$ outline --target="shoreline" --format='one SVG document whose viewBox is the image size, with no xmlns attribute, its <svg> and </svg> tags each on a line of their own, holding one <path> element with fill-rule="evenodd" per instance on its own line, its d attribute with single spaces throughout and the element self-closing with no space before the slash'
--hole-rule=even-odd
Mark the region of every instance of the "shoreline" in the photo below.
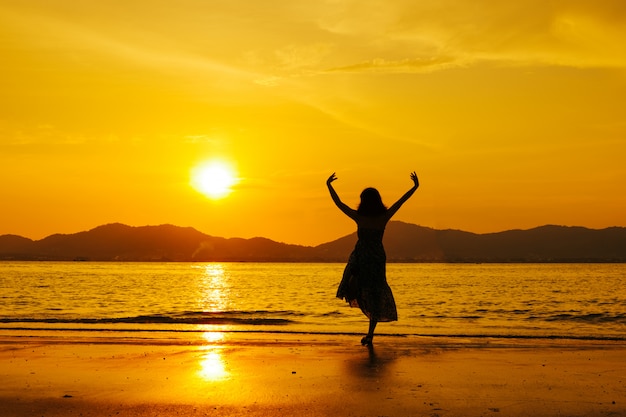
<svg viewBox="0 0 626 417">
<path fill-rule="evenodd" d="M 363 332 L 327 331 L 281 330 L 264 328 L 260 329 L 249 328 L 237 329 L 227 326 L 217 327 L 217 329 L 188 329 L 128 328 L 82 327 L 78 328 L 66 327 L 32 327 L 10 326 L 4 327 L 0 324 L 0 341 L 3 336 L 28 337 L 41 337 L 41 335 L 52 335 L 56 333 L 64 335 L 72 334 L 77 338 L 87 337 L 86 334 L 95 333 L 136 335 L 143 334 L 147 335 L 160 334 L 173 336 L 177 335 L 181 338 L 190 337 L 194 335 L 215 332 L 235 335 L 239 334 L 253 336 L 259 334 L 263 335 L 308 336 L 338 337 L 347 336 L 362 336 Z M 535 335 L 523 334 L 504 334 L 458 333 L 454 334 L 436 333 L 390 333 L 384 332 L 376 332 L 377 336 L 391 338 L 419 338 L 442 339 L 482 339 L 487 340 L 491 339 L 514 340 L 563 341 L 582 342 L 586 341 L 597 342 L 622 342 L 626 344 L 626 336 L 604 335 L 599 336 L 558 334 Z"/>
<path fill-rule="evenodd" d="M 8 417 L 43 416 L 47 417 L 128 415 L 133 416 L 241 416 L 307 415 L 316 416 L 405 416 L 409 415 L 450 416 L 595 416 L 626 415 L 626 342 L 619 341 L 452 337 L 408 337 L 376 336 L 374 349 L 362 348 L 356 335 L 208 332 L 195 337 L 165 338 L 161 337 L 139 338 L 107 334 L 81 336 L 56 330 L 54 336 L 10 335 L 0 331 L 0 415 Z"/>
</svg>

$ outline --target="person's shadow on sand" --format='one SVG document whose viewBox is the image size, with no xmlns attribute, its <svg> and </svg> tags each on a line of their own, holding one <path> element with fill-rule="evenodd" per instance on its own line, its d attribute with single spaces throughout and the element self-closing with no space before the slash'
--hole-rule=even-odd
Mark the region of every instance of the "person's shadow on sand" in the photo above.
<svg viewBox="0 0 626 417">
<path fill-rule="evenodd" d="M 360 378 L 375 378 L 377 379 L 383 377 L 387 374 L 391 364 L 396 359 L 392 352 L 387 352 L 377 353 L 376 349 L 372 344 L 367 347 L 367 354 L 366 356 L 362 353 L 351 358 L 347 363 L 347 364 L 350 369 L 350 373 Z"/>
</svg>

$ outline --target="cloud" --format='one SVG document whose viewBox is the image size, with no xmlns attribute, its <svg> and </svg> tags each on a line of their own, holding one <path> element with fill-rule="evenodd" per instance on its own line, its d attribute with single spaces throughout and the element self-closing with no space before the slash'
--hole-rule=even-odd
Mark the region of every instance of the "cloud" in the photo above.
<svg viewBox="0 0 626 417">
<path fill-rule="evenodd" d="M 300 45 L 291 44 L 276 51 L 275 53 L 278 59 L 280 67 L 289 70 L 314 67 L 320 64 L 324 57 L 329 54 L 330 50 L 332 49 L 332 45 L 328 43 L 314 43 L 316 44 Z"/>
<path fill-rule="evenodd" d="M 0 6 L 0 13 L 13 28 L 20 26 L 23 34 L 14 37 L 24 43 L 36 43 L 40 49 L 53 47 L 64 56 L 80 60 L 77 65 L 128 70 L 129 66 L 144 71 L 148 79 L 156 73 L 159 84 L 170 83 L 202 96 L 208 91 L 247 92 L 243 86 L 253 82 L 264 87 L 280 87 L 288 79 L 327 75 L 331 73 L 422 73 L 480 64 L 486 62 L 504 65 L 593 67 L 598 68 L 626 68 L 626 2 L 619 0 L 525 0 L 521 3 L 493 0 L 334 0 L 295 3 L 269 0 L 262 6 L 252 2 L 245 8 L 230 2 L 207 3 L 189 0 L 176 7 L 158 6 L 141 1 L 129 12 L 123 2 L 112 2 L 107 6 L 82 6 L 74 9 L 48 6 L 46 2 L 39 2 L 42 7 Z M 123 9 L 128 21 L 119 23 L 116 19 Z"/>
<path fill-rule="evenodd" d="M 254 82 L 259 85 L 267 87 L 275 87 L 281 84 L 281 82 L 283 79 L 282 77 L 271 75 L 272 76 L 268 76 L 257 78 Z"/>
<path fill-rule="evenodd" d="M 462 65 L 487 61 L 515 65 L 551 65 L 581 67 L 626 67 L 626 2 L 613 0 L 585 1 L 580 0 L 505 2 L 497 0 L 479 0 L 468 2 L 463 0 L 399 1 L 371 0 L 358 7 L 354 1 L 334 2 L 335 7 L 319 19 L 321 29 L 343 38 L 341 46 L 336 48 L 338 53 L 357 60 L 335 67 L 353 71 L 379 72 L 416 71 L 443 69 L 455 64 Z M 354 51 L 362 51 L 360 58 Z"/>
<path fill-rule="evenodd" d="M 392 74 L 399 73 L 425 73 L 484 64 L 503 66 L 554 66 L 584 68 L 626 68 L 626 2 L 614 0 L 569 0 L 508 2 L 497 0 L 420 0 L 336 0 L 318 3 L 297 9 L 300 15 L 291 15 L 292 19 L 304 22 L 303 27 L 315 26 L 317 42 L 310 42 L 311 35 L 294 32 L 286 45 L 277 44 L 271 51 L 255 51 L 256 65 L 261 75 L 255 79 L 255 83 L 269 87 L 285 85 L 285 80 L 345 73 Z"/>
<path fill-rule="evenodd" d="M 430 72 L 455 67 L 466 65 L 467 61 L 462 59 L 443 56 L 420 59 L 419 58 L 411 59 L 407 58 L 399 60 L 375 59 L 368 61 L 346 66 L 333 68 L 327 70 L 328 73 L 337 72 L 360 72 L 387 73 L 426 72 Z"/>
<path fill-rule="evenodd" d="M 56 126 L 49 124 L 42 124 L 31 126 L 9 122 L 5 120 L 0 120 L 0 130 L 1 144 L 7 146 L 28 146 L 42 144 L 73 145 L 85 143 L 85 138 L 75 135 L 70 135 L 59 130 Z"/>
<path fill-rule="evenodd" d="M 189 32 L 184 36 L 171 33 L 172 29 L 164 26 L 161 31 L 150 30 L 138 24 L 130 27 L 124 25 L 116 26 L 115 22 L 104 17 L 98 19 L 97 10 L 81 10 L 86 18 L 80 20 L 72 13 L 47 10 L 44 6 L 40 10 L 25 8 L 10 8 L 0 6 L 0 17 L 11 23 L 10 31 L 13 38 L 19 40 L 21 47 L 33 54 L 49 55 L 48 65 L 70 59 L 69 65 L 96 68 L 103 66 L 109 69 L 120 68 L 136 68 L 152 74 L 164 74 L 172 78 L 178 78 L 188 85 L 190 79 L 200 80 L 198 84 L 207 83 L 210 79 L 213 87 L 226 85 L 225 80 L 232 84 L 242 80 L 251 80 L 259 76 L 253 71 L 249 71 L 224 60 L 217 59 L 206 53 L 197 45 L 187 43 L 186 36 L 192 36 Z M 136 14 L 128 18 L 145 24 L 144 20 L 139 18 L 140 14 Z M 187 10 L 184 15 L 193 14 L 193 10 Z"/>
</svg>

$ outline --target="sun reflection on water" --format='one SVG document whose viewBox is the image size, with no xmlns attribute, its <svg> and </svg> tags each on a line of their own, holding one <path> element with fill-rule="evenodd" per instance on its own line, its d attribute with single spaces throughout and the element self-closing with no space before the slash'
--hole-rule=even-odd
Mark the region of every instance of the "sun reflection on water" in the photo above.
<svg viewBox="0 0 626 417">
<path fill-rule="evenodd" d="M 200 363 L 200 369 L 199 374 L 204 380 L 211 381 L 218 381 L 227 379 L 230 373 L 227 371 L 225 362 L 221 352 L 221 348 L 215 348 L 213 347 L 206 351 Z"/>
<path fill-rule="evenodd" d="M 218 312 L 227 311 L 229 306 L 229 288 L 228 277 L 222 264 L 216 263 L 212 263 L 204 266 L 204 273 L 200 282 L 201 288 L 201 293 L 200 306 L 202 310 L 206 312 Z"/>
<path fill-rule="evenodd" d="M 221 341 L 225 338 L 224 333 L 216 331 L 207 331 L 202 334 L 203 339 L 210 343 L 213 343 Z"/>
<path fill-rule="evenodd" d="M 223 346 L 215 345 L 216 343 L 224 341 L 226 335 L 222 332 L 216 331 L 208 331 L 202 333 L 202 338 L 211 345 L 206 346 L 199 364 L 200 366 L 199 374 L 202 379 L 208 381 L 218 381 L 227 379 L 229 375 L 223 355 Z"/>
</svg>

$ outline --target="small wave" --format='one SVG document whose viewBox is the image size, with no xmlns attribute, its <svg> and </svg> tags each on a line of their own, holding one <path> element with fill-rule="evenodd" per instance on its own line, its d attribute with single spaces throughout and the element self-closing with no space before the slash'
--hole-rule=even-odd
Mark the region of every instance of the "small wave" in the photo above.
<svg viewBox="0 0 626 417">
<path fill-rule="evenodd" d="M 36 323 L 59 324 L 181 324 L 204 325 L 287 325 L 296 321 L 285 317 L 298 316 L 296 312 L 282 311 L 243 311 L 221 312 L 186 312 L 170 314 L 160 314 L 142 315 L 127 317 L 99 318 L 59 318 L 55 317 L 41 318 L 0 318 L 0 323 Z"/>
<path fill-rule="evenodd" d="M 343 315 L 344 314 L 340 311 L 335 310 L 335 311 L 325 313 L 317 315 L 319 317 L 325 318 L 330 317 L 339 317 Z"/>
<path fill-rule="evenodd" d="M 541 320 L 551 322 L 576 322 L 594 324 L 612 323 L 613 324 L 626 324 L 626 314 L 593 313 L 582 314 L 566 313 L 561 313 L 545 317 L 539 316 L 530 316 L 528 320 Z"/>
<path fill-rule="evenodd" d="M 579 315 L 565 314 L 554 316 L 548 320 L 551 320 L 557 321 L 560 320 L 577 321 L 595 323 L 626 323 L 626 314 L 620 314 L 612 315 L 604 313 L 591 313 L 589 314 L 583 314 Z"/>
</svg>

